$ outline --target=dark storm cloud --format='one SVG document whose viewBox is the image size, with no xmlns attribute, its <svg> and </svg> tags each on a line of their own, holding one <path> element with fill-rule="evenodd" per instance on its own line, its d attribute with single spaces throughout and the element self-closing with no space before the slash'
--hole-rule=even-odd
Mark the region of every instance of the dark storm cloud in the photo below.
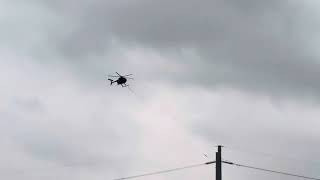
<svg viewBox="0 0 320 180">
<path fill-rule="evenodd" d="M 291 1 L 215 0 L 211 1 L 173 0 L 154 1 L 140 0 L 114 1 L 92 0 L 34 0 L 26 2 L 4 0 L 0 2 L 1 26 L 0 41 L 1 83 L 0 96 L 4 103 L 0 104 L 2 124 L 1 148 L 2 166 L 13 164 L 9 170 L 21 169 L 27 171 L 25 179 L 33 179 L 32 174 L 38 174 L 37 167 L 45 167 L 45 174 L 53 179 L 57 175 L 63 179 L 91 179 L 103 173 L 98 179 L 110 179 L 149 170 L 165 169 L 179 162 L 184 165 L 192 161 L 198 161 L 203 149 L 212 151 L 213 141 L 217 140 L 223 144 L 240 145 L 261 148 L 284 154 L 297 144 L 315 148 L 295 152 L 297 156 L 308 159 L 316 158 L 319 147 L 313 145 L 319 137 L 318 128 L 318 110 L 308 111 L 310 107 L 293 108 L 289 100 L 288 112 L 272 104 L 261 102 L 264 98 L 256 98 L 251 92 L 272 95 L 288 95 L 295 98 L 302 95 L 319 95 L 317 80 L 319 66 L 316 59 L 315 49 L 317 28 L 315 10 L 306 5 Z M 137 94 L 143 96 L 143 100 L 133 95 L 124 88 L 106 88 L 105 75 L 114 71 L 134 73 Z M 237 94 L 239 89 L 250 92 L 247 98 L 237 99 L 245 94 Z M 73 168 L 65 170 L 74 178 L 64 177 L 63 169 L 69 165 Z M 225 87 L 233 89 L 218 91 L 212 91 L 212 87 Z M 19 174 L 16 178 L 3 175 L 4 179 L 23 179 Z M 46 163 L 56 165 L 58 169 L 47 168 Z M 201 179 L 211 179 L 212 170 Z M 195 173 L 184 179 L 199 178 Z M 270 148 L 277 144 L 279 149 Z M 189 106 L 180 110 L 175 108 Z M 190 87 L 184 89 L 181 85 Z"/>
<path fill-rule="evenodd" d="M 198 1 L 192 0 L 182 1 L 176 0 L 152 1 L 140 0 L 123 2 L 94 0 L 90 1 L 69 2 L 61 1 L 47 1 L 45 5 L 68 20 L 69 28 L 73 30 L 57 42 L 57 47 L 61 53 L 72 59 L 88 59 L 92 61 L 91 55 L 103 54 L 112 44 L 113 40 L 119 41 L 125 46 L 134 46 L 150 48 L 157 53 L 164 55 L 171 60 L 186 67 L 187 75 L 178 73 L 169 77 L 165 76 L 167 80 L 174 79 L 184 83 L 190 83 L 205 86 L 224 86 L 258 92 L 270 95 L 293 96 L 299 95 L 318 96 L 320 88 L 317 78 L 320 74 L 320 68 L 317 56 L 310 47 L 315 40 L 314 35 L 320 27 L 318 21 L 319 17 L 311 7 L 296 1 L 256 1 L 252 0 L 238 1 L 232 0 Z M 199 58 L 192 59 L 180 53 L 180 49 L 193 50 Z M 172 52 L 179 56 L 169 56 Z"/>
</svg>

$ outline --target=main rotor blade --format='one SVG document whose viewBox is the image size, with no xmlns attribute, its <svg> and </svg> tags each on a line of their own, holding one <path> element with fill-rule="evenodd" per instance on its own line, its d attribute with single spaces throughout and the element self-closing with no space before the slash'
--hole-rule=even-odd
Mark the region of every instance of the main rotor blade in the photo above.
<svg viewBox="0 0 320 180">
<path fill-rule="evenodd" d="M 108 75 L 108 77 L 120 77 L 118 76 Z"/>
<path fill-rule="evenodd" d="M 126 74 L 128 75 L 123 75 L 126 76 L 130 76 L 134 74 Z"/>
<path fill-rule="evenodd" d="M 117 71 L 116 74 L 119 74 L 117 75 L 121 76 Z"/>
</svg>

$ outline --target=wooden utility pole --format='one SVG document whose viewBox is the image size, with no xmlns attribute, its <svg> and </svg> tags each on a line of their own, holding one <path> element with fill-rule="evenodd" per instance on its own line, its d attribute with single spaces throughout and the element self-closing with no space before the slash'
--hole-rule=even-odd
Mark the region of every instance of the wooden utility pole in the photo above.
<svg viewBox="0 0 320 180">
<path fill-rule="evenodd" d="M 222 146 L 220 144 L 218 147 L 218 152 L 216 152 L 216 180 L 222 180 L 222 163 L 221 150 Z"/>
</svg>

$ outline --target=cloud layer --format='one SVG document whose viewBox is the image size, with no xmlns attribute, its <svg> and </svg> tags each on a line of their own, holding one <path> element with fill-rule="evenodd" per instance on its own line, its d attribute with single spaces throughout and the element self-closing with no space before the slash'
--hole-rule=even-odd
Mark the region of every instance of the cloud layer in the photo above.
<svg viewBox="0 0 320 180">
<path fill-rule="evenodd" d="M 225 144 L 224 159 L 272 169 L 284 170 L 319 177 L 319 150 L 318 141 L 320 137 L 318 130 L 319 125 L 318 100 L 320 87 L 317 82 L 320 70 L 317 50 L 319 22 L 318 10 L 320 5 L 313 1 L 275 1 L 259 2 L 252 0 L 209 1 L 181 0 L 148 1 L 144 0 L 118 1 L 83 0 L 75 1 L 54 0 L 22 2 L 5 0 L 0 2 L 0 84 L 0 116 L 1 148 L 0 178 L 9 180 L 24 179 L 108 179 L 186 165 L 214 159 L 214 144 Z M 172 179 L 214 179 L 214 168 L 210 166 L 198 169 L 153 177 L 157 180 Z M 123 73 L 134 73 L 135 81 L 129 81 L 135 95 L 124 88 L 110 87 L 104 76 L 116 71 Z M 228 179 L 241 179 L 256 178 L 265 179 L 286 177 L 264 175 L 226 166 L 224 176 Z M 246 152 L 231 151 L 235 147 L 241 147 L 248 150 L 268 152 L 279 156 L 268 157 Z M 208 153 L 209 159 L 202 158 L 202 153 Z M 306 103 L 306 99 L 317 103 Z"/>
<path fill-rule="evenodd" d="M 78 1 L 75 6 L 73 2 L 57 1 L 44 3 L 47 8 L 51 9 L 66 22 L 66 27 L 61 30 L 68 29 L 68 33 L 63 33 L 56 45 L 57 50 L 72 60 L 86 59 L 91 62 L 95 56 L 103 56 L 107 50 L 114 46 L 114 41 L 120 41 L 122 46 L 126 46 L 130 48 L 146 48 L 152 52 L 159 53 L 171 61 L 183 67 L 184 71 L 175 70 L 168 76 L 164 75 L 166 81 L 173 80 L 184 83 L 205 86 L 225 86 L 274 96 L 295 97 L 299 96 L 317 98 L 319 90 L 317 79 L 319 75 L 319 55 L 313 47 L 318 42 L 317 33 L 320 27 L 316 20 L 320 18 L 314 5 L 308 1 L 304 3 L 296 1 L 270 1 L 262 3 L 251 0 L 241 1 L 200 1 L 164 1 L 154 2 L 141 0 L 137 1 L 120 2 L 110 1 L 105 2 L 99 1 Z"/>
</svg>

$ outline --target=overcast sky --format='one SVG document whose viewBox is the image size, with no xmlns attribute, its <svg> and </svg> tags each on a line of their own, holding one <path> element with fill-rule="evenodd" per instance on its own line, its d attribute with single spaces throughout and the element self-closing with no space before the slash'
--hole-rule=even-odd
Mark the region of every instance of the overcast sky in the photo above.
<svg viewBox="0 0 320 180">
<path fill-rule="evenodd" d="M 0 157 L 0 178 L 8 180 L 58 180 L 106 180 L 215 160 L 215 145 L 220 144 L 227 146 L 223 150 L 223 159 L 243 164 L 320 178 L 320 82 L 320 54 L 318 50 L 320 43 L 320 2 L 313 0 L 264 0 L 157 0 L 31 0 L 27 1 L 9 0 L 0 0 Z M 172 173 L 142 178 L 155 180 L 196 179 L 210 180 L 215 178 L 214 165 Z M 291 180 L 295 178 L 223 165 L 223 179 L 272 179 Z M 106 76 L 117 72 L 124 74 L 133 73 L 135 80 L 128 82 L 134 93 L 125 88 L 110 86 Z M 203 153 L 209 154 L 207 159 Z"/>
</svg>

